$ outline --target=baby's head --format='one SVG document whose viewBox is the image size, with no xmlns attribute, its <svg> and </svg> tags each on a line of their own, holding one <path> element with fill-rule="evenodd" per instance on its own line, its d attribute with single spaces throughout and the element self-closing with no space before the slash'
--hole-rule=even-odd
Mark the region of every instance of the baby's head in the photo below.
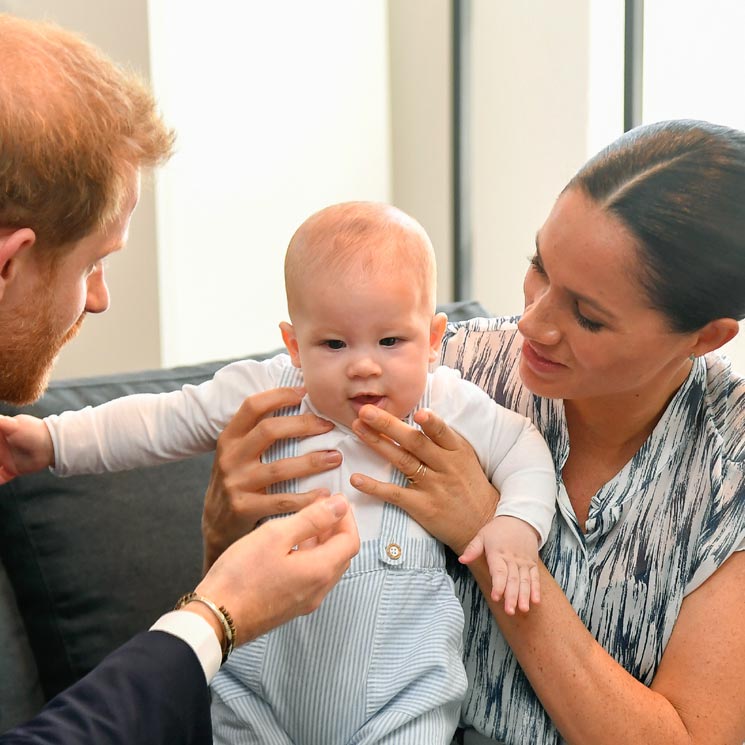
<svg viewBox="0 0 745 745">
<path fill-rule="evenodd" d="M 285 283 L 291 323 L 281 323 L 282 336 L 295 366 L 303 368 L 305 386 L 314 405 L 322 415 L 349 427 L 363 404 L 372 403 L 403 419 L 415 406 L 423 394 L 429 362 L 436 360 L 446 321 L 444 314 L 435 314 L 436 273 L 434 251 L 426 233 L 414 219 L 390 205 L 371 202 L 352 202 L 334 205 L 314 214 L 302 224 L 290 241 L 285 260 Z"/>
</svg>

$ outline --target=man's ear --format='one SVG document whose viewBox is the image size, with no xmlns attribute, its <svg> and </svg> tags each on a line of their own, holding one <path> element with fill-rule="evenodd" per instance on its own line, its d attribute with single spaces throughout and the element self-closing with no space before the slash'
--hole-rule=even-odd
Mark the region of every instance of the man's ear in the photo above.
<svg viewBox="0 0 745 745">
<path fill-rule="evenodd" d="M 22 228 L 6 233 L 0 231 L 0 299 L 2 299 L 7 287 L 8 283 L 12 281 L 20 267 L 19 257 L 25 249 L 31 248 L 36 240 L 35 232 L 29 228 Z"/>
<path fill-rule="evenodd" d="M 291 358 L 293 366 L 300 368 L 301 364 L 298 344 L 296 335 L 293 327 L 290 323 L 282 322 L 279 325 L 284 343 Z"/>
<path fill-rule="evenodd" d="M 694 356 L 701 356 L 711 351 L 718 349 L 731 340 L 736 336 L 739 330 L 739 325 L 736 319 L 729 318 L 714 319 L 708 323 L 694 334 L 694 345 L 691 352 Z"/>
<path fill-rule="evenodd" d="M 438 313 L 432 318 L 430 330 L 430 345 L 429 362 L 434 362 L 439 358 L 440 346 L 443 338 L 447 323 L 447 317 L 445 313 Z"/>
</svg>

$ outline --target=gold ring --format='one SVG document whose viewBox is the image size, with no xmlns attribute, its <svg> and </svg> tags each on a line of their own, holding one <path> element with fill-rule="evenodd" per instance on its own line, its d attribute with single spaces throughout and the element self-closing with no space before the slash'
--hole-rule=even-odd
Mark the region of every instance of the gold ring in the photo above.
<svg viewBox="0 0 745 745">
<path fill-rule="evenodd" d="M 421 462 L 416 470 L 411 476 L 407 476 L 409 483 L 414 485 L 420 482 L 425 476 L 427 471 L 427 466 Z"/>
</svg>

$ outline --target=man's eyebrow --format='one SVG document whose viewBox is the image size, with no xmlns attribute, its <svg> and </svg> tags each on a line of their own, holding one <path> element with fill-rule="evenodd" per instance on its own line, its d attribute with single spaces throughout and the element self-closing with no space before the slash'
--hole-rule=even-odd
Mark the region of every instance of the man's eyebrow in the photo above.
<svg viewBox="0 0 745 745">
<path fill-rule="evenodd" d="M 567 293 L 576 300 L 591 307 L 609 320 L 617 320 L 617 316 L 601 303 L 593 298 L 568 288 L 564 288 Z M 539 241 L 540 231 L 537 231 L 535 237 L 535 243 L 536 255 L 541 266 L 543 266 L 539 245 Z"/>
</svg>

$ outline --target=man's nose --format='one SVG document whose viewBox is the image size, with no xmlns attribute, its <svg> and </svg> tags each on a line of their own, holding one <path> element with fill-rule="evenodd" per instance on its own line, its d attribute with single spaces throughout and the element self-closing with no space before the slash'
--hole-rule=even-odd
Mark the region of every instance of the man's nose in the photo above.
<svg viewBox="0 0 745 745">
<path fill-rule="evenodd" d="M 110 302 L 109 292 L 104 273 L 104 267 L 100 266 L 87 278 L 87 291 L 85 307 L 85 311 L 91 313 L 100 313 L 104 312 L 109 308 Z"/>
</svg>

